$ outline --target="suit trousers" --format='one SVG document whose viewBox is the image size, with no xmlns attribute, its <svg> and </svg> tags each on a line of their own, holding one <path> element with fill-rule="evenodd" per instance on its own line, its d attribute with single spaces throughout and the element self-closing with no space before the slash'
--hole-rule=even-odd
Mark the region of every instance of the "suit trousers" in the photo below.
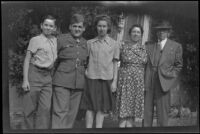
<svg viewBox="0 0 200 134">
<path fill-rule="evenodd" d="M 30 91 L 25 94 L 23 99 L 24 99 L 23 103 L 24 107 L 25 119 L 26 128 L 29 129 L 46 129 L 50 128 L 50 109 L 51 105 L 52 87 L 50 86 L 39 87 L 35 86 L 36 87 L 32 86 L 30 88 Z"/>
<path fill-rule="evenodd" d="M 153 85 L 152 88 L 145 91 L 144 108 L 144 126 L 147 127 L 152 127 L 154 111 L 154 103 L 156 106 L 157 122 L 157 126 L 168 126 L 168 117 L 170 105 L 170 91 L 164 92 L 162 89 L 159 78 L 158 73 L 157 71 L 153 73 L 152 81 Z"/>
<path fill-rule="evenodd" d="M 82 91 L 77 89 L 71 89 L 63 87 L 57 86 L 55 86 L 53 90 L 53 99 L 52 116 L 52 128 L 55 129 L 59 129 L 72 128 L 74 124 L 78 111 L 81 98 L 82 94 Z"/>
</svg>

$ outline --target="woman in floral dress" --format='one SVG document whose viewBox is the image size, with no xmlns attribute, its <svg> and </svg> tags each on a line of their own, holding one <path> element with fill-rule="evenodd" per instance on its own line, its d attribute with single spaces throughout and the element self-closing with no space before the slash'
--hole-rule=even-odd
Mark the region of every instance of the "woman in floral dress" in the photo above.
<svg viewBox="0 0 200 134">
<path fill-rule="evenodd" d="M 143 119 L 144 101 L 144 67 L 147 61 L 147 56 L 146 52 L 145 47 L 141 42 L 143 33 L 143 28 L 139 25 L 133 25 L 129 30 L 130 41 L 125 41 L 121 48 L 120 57 L 121 64 L 119 70 L 119 76 L 117 92 L 116 105 L 116 110 L 119 121 L 119 127 L 132 127 L 134 124 L 135 120 L 139 119 Z"/>
</svg>

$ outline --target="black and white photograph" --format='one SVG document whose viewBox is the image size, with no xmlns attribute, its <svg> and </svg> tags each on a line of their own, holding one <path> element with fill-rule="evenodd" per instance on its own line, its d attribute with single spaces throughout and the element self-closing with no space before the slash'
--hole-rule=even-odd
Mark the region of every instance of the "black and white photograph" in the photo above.
<svg viewBox="0 0 200 134">
<path fill-rule="evenodd" d="M 2 115 L 3 133 L 100 133 L 122 133 L 127 132 L 131 133 L 140 132 L 150 133 L 155 132 L 169 132 L 194 133 L 199 132 L 199 26 L 198 1 L 1 1 L 2 37 L 2 87 L 3 113 Z"/>
</svg>

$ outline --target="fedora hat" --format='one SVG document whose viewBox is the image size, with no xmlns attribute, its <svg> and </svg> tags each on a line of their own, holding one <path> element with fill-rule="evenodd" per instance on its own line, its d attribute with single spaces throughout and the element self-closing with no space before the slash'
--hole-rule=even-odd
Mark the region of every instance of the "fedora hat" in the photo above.
<svg viewBox="0 0 200 134">
<path fill-rule="evenodd" d="M 172 27 L 168 21 L 162 21 L 162 22 L 157 25 L 158 26 L 152 27 L 155 29 L 172 29 Z"/>
</svg>

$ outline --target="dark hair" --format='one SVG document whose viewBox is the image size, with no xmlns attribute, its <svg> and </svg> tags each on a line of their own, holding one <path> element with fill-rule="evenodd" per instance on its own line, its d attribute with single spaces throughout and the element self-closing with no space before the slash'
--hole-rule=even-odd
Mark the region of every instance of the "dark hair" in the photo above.
<svg viewBox="0 0 200 134">
<path fill-rule="evenodd" d="M 41 22 L 43 23 L 46 19 L 54 20 L 55 26 L 56 24 L 56 18 L 54 16 L 50 15 L 47 15 L 43 17 Z"/>
<path fill-rule="evenodd" d="M 111 18 L 109 16 L 105 15 L 100 15 L 96 17 L 95 20 L 94 24 L 96 33 L 97 31 L 97 26 L 98 22 L 104 20 L 102 21 L 106 21 L 108 26 L 108 30 L 107 33 L 109 34 L 111 31 Z"/>
<path fill-rule="evenodd" d="M 143 28 L 142 26 L 138 24 L 134 24 L 134 26 L 133 24 L 129 30 L 129 36 L 131 34 L 132 30 L 136 27 L 140 28 L 141 33 L 143 36 L 143 31 L 144 33 Z"/>
</svg>

